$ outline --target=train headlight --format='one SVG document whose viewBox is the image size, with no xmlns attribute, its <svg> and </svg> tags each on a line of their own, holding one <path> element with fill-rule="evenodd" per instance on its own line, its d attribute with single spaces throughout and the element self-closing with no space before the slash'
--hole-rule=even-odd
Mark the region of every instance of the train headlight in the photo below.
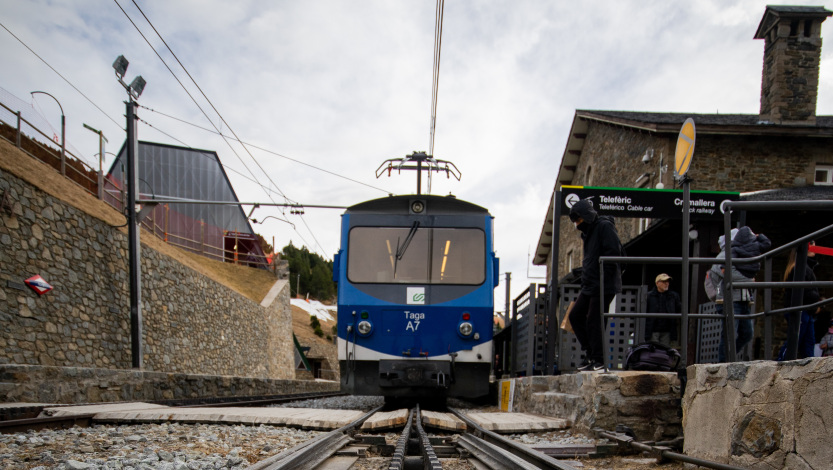
<svg viewBox="0 0 833 470">
<path fill-rule="evenodd" d="M 358 323 L 357 328 L 360 335 L 366 336 L 370 334 L 372 330 L 372 326 L 371 322 L 366 320 L 363 320 Z"/>
<path fill-rule="evenodd" d="M 460 334 L 467 337 L 471 335 L 473 331 L 473 325 L 469 322 L 463 322 L 459 324 L 458 329 Z"/>
</svg>

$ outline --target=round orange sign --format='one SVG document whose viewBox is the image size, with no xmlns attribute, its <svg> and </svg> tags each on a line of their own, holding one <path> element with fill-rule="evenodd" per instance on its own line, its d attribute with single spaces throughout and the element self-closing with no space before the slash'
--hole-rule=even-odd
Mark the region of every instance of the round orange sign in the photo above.
<svg viewBox="0 0 833 470">
<path fill-rule="evenodd" d="M 684 176 L 688 170 L 691 162 L 694 150 L 696 132 L 694 122 L 692 118 L 688 118 L 684 123 L 680 131 L 677 142 L 675 157 L 675 172 L 677 176 Z"/>
</svg>

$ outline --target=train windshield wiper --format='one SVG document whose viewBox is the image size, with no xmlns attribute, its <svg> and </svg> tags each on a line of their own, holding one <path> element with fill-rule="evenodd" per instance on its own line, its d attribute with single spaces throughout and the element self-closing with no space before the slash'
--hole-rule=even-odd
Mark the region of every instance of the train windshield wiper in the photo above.
<svg viewBox="0 0 833 470">
<path fill-rule="evenodd" d="M 397 247 L 395 256 L 394 271 L 394 279 L 396 276 L 396 270 L 399 260 L 401 260 L 418 229 L 419 225 L 419 221 L 415 221 L 412 226 L 409 232 L 401 246 L 400 247 L 399 238 L 397 241 Z"/>
</svg>

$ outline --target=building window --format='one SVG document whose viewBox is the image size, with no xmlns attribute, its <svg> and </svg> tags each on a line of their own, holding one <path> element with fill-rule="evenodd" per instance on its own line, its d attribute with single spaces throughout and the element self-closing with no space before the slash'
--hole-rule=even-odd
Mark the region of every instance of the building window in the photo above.
<svg viewBox="0 0 833 470">
<path fill-rule="evenodd" d="M 571 272 L 573 268 L 573 250 L 569 250 L 567 254 L 567 272 Z"/>
<path fill-rule="evenodd" d="M 814 185 L 833 185 L 833 165 L 817 165 L 815 171 Z"/>
<path fill-rule="evenodd" d="M 592 167 L 588 165 L 585 176 L 585 185 L 589 187 L 592 183 Z"/>
<path fill-rule="evenodd" d="M 638 234 L 645 232 L 648 228 L 650 224 L 651 219 L 647 218 L 639 218 L 638 221 Z"/>
</svg>

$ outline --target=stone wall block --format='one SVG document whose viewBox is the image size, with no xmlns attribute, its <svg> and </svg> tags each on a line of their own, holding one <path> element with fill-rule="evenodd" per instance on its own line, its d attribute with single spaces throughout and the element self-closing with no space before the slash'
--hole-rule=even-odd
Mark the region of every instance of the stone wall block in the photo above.
<svg viewBox="0 0 833 470">
<path fill-rule="evenodd" d="M 14 203 L 12 216 L 2 215 L 0 223 L 0 315 L 4 328 L 0 341 L 0 365 L 10 363 L 66 367 L 91 366 L 127 369 L 131 368 L 126 235 L 98 219 L 60 201 L 7 172 L 0 172 L 0 185 L 8 188 Z M 276 379 L 294 378 L 288 286 L 270 306 L 262 306 L 143 244 L 142 262 L 145 368 L 149 371 L 219 375 L 254 376 Z M 34 273 L 40 274 L 56 288 L 42 297 L 28 290 L 24 292 L 8 288 L 5 280 L 20 282 Z M 56 394 L 66 400 L 87 391 L 58 390 Z M 133 384 L 128 387 L 129 392 L 144 393 Z M 127 393 L 122 388 L 106 396 Z"/>
</svg>

